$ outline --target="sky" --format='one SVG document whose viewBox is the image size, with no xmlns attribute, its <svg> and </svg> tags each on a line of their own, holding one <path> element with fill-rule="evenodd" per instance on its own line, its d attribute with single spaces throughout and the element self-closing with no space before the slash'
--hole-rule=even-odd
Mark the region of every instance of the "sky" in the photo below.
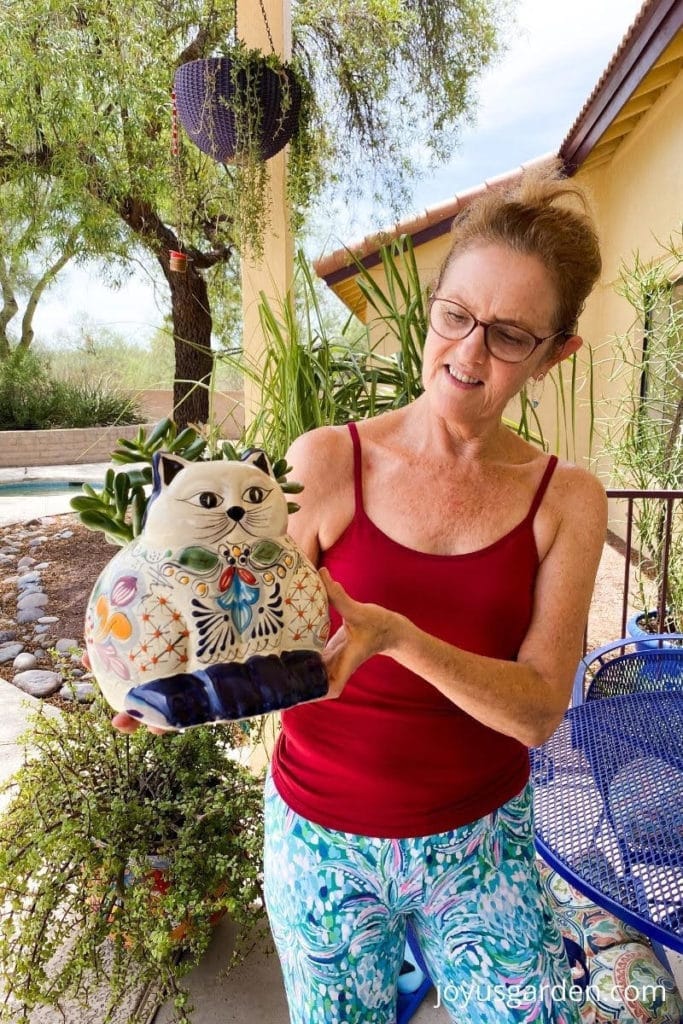
<svg viewBox="0 0 683 1024">
<path fill-rule="evenodd" d="M 413 203 L 404 215 L 409 215 L 539 156 L 557 150 L 641 6 L 641 0 L 520 0 L 506 55 L 483 75 L 476 91 L 478 103 L 475 123 L 462 129 L 456 153 L 448 165 L 425 175 L 415 188 Z M 164 280 L 155 280 L 154 268 L 136 267 L 134 276 L 115 291 L 100 281 L 93 265 L 87 268 L 66 268 L 41 301 L 35 317 L 36 336 L 49 345 L 80 336 L 84 324 L 95 336 L 99 328 L 114 332 L 133 342 L 144 344 L 161 324 L 170 302 Z M 319 223 L 312 235 L 313 257 L 387 226 L 368 206 L 335 214 L 333 228 Z"/>
</svg>

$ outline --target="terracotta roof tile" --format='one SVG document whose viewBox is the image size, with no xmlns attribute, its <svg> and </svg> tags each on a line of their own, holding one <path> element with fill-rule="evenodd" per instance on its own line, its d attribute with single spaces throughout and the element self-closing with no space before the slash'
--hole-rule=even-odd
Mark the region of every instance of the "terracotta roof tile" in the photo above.
<svg viewBox="0 0 683 1024">
<path fill-rule="evenodd" d="M 403 234 L 408 234 L 415 238 L 420 232 L 433 230 L 437 225 L 446 225 L 447 231 L 454 216 L 474 199 L 489 189 L 503 187 L 516 181 L 527 168 L 545 163 L 555 155 L 550 154 L 528 162 L 519 167 L 492 178 L 430 207 L 417 214 L 411 215 L 399 221 L 390 229 L 368 235 L 364 238 L 315 261 L 314 266 L 317 274 L 331 284 L 331 276 L 336 281 L 352 273 L 351 262 L 347 249 L 351 249 L 358 257 L 364 261 L 375 256 L 381 246 Z"/>
</svg>

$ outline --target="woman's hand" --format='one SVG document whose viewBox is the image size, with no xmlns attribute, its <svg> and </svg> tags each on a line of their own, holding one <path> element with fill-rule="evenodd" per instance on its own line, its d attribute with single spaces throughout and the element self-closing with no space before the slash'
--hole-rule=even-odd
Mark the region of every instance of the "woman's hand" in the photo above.
<svg viewBox="0 0 683 1024">
<path fill-rule="evenodd" d="M 391 646 L 396 630 L 400 628 L 401 616 L 375 604 L 358 602 L 349 597 L 342 586 L 334 581 L 326 569 L 322 568 L 320 572 L 330 602 L 343 619 L 342 625 L 330 639 L 322 654 L 329 680 L 328 698 L 338 697 L 352 673 L 369 658 L 385 651 Z"/>
<path fill-rule="evenodd" d="M 122 733 L 132 734 L 143 724 L 124 712 L 118 712 L 112 719 L 112 726 Z M 87 671 L 93 670 L 87 653 L 83 653 L 81 662 Z M 147 727 L 151 733 L 161 735 L 169 730 L 148 726 Z"/>
</svg>

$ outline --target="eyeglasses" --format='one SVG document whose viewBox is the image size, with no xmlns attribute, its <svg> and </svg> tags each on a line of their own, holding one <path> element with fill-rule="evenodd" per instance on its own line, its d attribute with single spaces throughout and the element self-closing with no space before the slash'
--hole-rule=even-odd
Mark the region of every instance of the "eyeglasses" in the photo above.
<svg viewBox="0 0 683 1024">
<path fill-rule="evenodd" d="M 462 340 L 471 334 L 477 326 L 482 326 L 484 333 L 484 344 L 491 355 L 499 360 L 510 363 L 522 362 L 530 356 L 541 343 L 568 333 L 565 329 L 540 338 L 512 323 L 500 321 L 488 322 L 478 319 L 464 307 L 458 303 L 434 295 L 429 301 L 429 321 L 432 328 L 439 336 L 446 340 Z"/>
</svg>

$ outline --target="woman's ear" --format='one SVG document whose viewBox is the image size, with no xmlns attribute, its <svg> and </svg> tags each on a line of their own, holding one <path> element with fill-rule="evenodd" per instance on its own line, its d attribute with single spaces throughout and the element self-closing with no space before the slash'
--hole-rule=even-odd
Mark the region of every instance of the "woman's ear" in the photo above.
<svg viewBox="0 0 683 1024">
<path fill-rule="evenodd" d="M 570 335 L 565 340 L 555 351 L 543 368 L 546 373 L 553 367 L 571 356 L 581 348 L 583 344 L 583 338 L 577 335 Z"/>
</svg>

